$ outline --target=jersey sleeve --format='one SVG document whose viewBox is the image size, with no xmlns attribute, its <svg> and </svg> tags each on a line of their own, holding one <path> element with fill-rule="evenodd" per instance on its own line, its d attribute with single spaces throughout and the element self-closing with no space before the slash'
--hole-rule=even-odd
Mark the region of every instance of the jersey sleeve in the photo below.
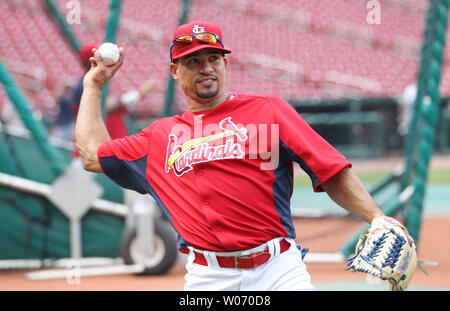
<svg viewBox="0 0 450 311">
<path fill-rule="evenodd" d="M 133 190 L 143 194 L 147 193 L 148 185 L 146 175 L 147 161 L 147 157 L 151 135 L 150 129 L 146 128 L 138 134 L 108 141 L 101 145 L 98 149 L 97 154 L 99 162 L 104 173 L 117 184 L 125 188 Z"/>
<path fill-rule="evenodd" d="M 281 98 L 276 96 L 270 96 L 275 121 L 279 126 L 279 136 L 280 150 L 285 153 L 290 160 L 297 162 L 300 166 L 310 177 L 315 192 L 323 192 L 321 185 L 326 181 L 346 167 L 352 167 L 351 163 L 330 144 L 309 126 L 305 120 L 300 115 L 291 105 Z"/>
</svg>

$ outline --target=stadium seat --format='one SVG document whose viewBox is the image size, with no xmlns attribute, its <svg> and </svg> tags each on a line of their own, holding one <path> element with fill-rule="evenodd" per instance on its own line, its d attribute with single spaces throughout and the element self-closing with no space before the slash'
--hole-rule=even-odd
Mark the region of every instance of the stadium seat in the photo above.
<svg viewBox="0 0 450 311">
<path fill-rule="evenodd" d="M 284 0 L 258 1 L 230 0 L 225 3 L 220 0 L 191 0 L 189 20 L 205 20 L 222 25 L 225 44 L 233 51 L 227 84 L 232 91 L 250 93 L 275 93 L 286 98 L 300 98 L 344 96 L 348 92 L 369 96 L 396 96 L 402 93 L 404 88 L 415 81 L 418 67 L 418 58 L 424 23 L 424 15 L 427 8 L 426 1 L 407 1 L 393 0 L 383 3 L 382 22 L 378 25 L 370 25 L 366 19 L 368 11 L 365 2 L 324 0 L 319 2 L 306 0 Z M 115 91 L 124 92 L 136 87 L 152 75 L 157 82 L 157 86 L 150 98 L 160 102 L 149 104 L 148 99 L 137 106 L 139 110 L 163 106 L 168 74 L 168 45 L 173 30 L 177 23 L 181 8 L 179 0 L 153 1 L 127 0 L 122 3 L 121 21 L 117 42 L 125 47 L 127 59 L 113 84 Z M 9 65 L 18 61 L 46 69 L 49 81 L 56 81 L 61 78 L 75 80 L 83 71 L 77 57 L 59 31 L 57 24 L 49 18 L 43 3 L 37 4 L 33 1 L 23 1 L 5 0 L 0 2 L 0 57 Z M 81 43 L 104 42 L 106 24 L 109 14 L 110 0 L 79 0 L 82 10 L 82 24 L 70 26 Z M 297 64 L 303 71 L 301 77 L 280 71 L 278 79 L 272 66 L 259 65 L 256 71 L 243 61 L 249 53 L 257 53 L 267 60 L 273 59 L 292 64 Z M 381 86 L 380 90 L 358 89 L 351 85 L 334 84 L 335 93 L 329 91 L 330 81 L 326 80 L 331 72 L 338 73 L 350 79 L 373 81 Z M 446 94 L 450 88 L 450 75 L 444 75 L 441 89 Z M 67 12 L 66 0 L 54 0 L 61 12 Z"/>
</svg>

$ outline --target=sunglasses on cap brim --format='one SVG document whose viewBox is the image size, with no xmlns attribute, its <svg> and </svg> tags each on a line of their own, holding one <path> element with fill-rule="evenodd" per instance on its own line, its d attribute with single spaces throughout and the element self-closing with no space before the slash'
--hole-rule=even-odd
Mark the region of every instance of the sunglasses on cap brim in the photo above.
<svg viewBox="0 0 450 311">
<path fill-rule="evenodd" d="M 208 32 L 201 32 L 203 33 L 184 35 L 180 36 L 174 39 L 171 44 L 170 49 L 170 54 L 172 50 L 172 48 L 175 48 L 175 50 L 181 50 L 186 48 L 192 45 L 194 41 L 194 39 L 196 40 L 198 44 L 214 45 L 218 42 L 220 43 L 223 48 L 224 46 L 220 38 L 216 34 Z M 171 55 L 171 59 L 172 61 L 172 57 Z"/>
</svg>

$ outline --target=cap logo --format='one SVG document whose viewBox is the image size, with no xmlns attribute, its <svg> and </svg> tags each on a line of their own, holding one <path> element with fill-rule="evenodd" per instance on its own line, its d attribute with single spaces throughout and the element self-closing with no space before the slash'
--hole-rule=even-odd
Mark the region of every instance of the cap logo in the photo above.
<svg viewBox="0 0 450 311">
<path fill-rule="evenodd" d="M 205 32 L 205 31 L 204 27 L 197 25 L 196 24 L 193 28 L 192 32 L 196 34 L 200 33 Z"/>
</svg>

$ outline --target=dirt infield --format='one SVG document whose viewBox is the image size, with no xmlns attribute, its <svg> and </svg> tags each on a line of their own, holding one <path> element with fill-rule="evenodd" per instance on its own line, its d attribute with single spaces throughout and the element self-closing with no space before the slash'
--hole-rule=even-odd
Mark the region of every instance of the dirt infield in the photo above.
<svg viewBox="0 0 450 311">
<path fill-rule="evenodd" d="M 69 284 L 66 279 L 62 279 L 31 281 L 25 278 L 26 271 L 6 271 L 0 272 L 0 290 L 27 291 L 41 290 L 46 291 L 128 291 L 183 290 L 185 269 L 183 264 L 175 265 L 165 276 L 139 276 L 131 274 L 108 276 L 82 277 L 79 284 Z M 450 234 L 450 216 L 443 217 L 436 217 L 426 218 L 423 223 L 420 240 L 418 246 L 420 259 L 438 262 L 439 266 L 426 266 L 429 275 L 427 276 L 418 269 L 413 277 L 411 285 L 429 286 L 450 289 L 450 244 L 442 244 L 442 239 Z M 303 246 L 310 248 L 311 252 L 335 252 L 361 226 L 362 222 L 353 218 L 347 217 L 338 218 L 304 219 L 294 219 L 298 234 L 297 242 Z M 329 281 L 363 280 L 367 277 L 361 273 L 352 273 L 344 271 L 345 263 L 307 263 L 308 269 L 311 275 L 313 284 Z M 343 288 L 336 288 L 337 291 Z"/>
</svg>

